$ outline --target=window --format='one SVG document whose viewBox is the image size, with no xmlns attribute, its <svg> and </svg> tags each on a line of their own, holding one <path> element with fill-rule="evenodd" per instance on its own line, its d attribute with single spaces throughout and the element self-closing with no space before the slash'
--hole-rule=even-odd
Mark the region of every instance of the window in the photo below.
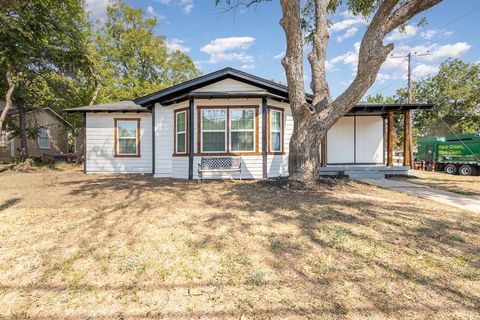
<svg viewBox="0 0 480 320">
<path fill-rule="evenodd" d="M 255 109 L 234 109 L 230 111 L 230 150 L 234 152 L 251 152 L 255 151 L 255 136 L 254 138 L 255 130 Z"/>
<path fill-rule="evenodd" d="M 270 152 L 282 152 L 283 146 L 283 112 L 279 110 L 271 109 L 270 110 Z"/>
<path fill-rule="evenodd" d="M 116 137 L 115 146 L 115 156 L 122 157 L 138 157 L 140 154 L 140 141 L 139 137 L 140 119 L 115 119 L 115 133 Z"/>
<path fill-rule="evenodd" d="M 187 150 L 187 111 L 177 111 L 175 114 L 175 131 L 176 129 L 175 138 L 175 153 L 180 154 L 186 154 Z"/>
<path fill-rule="evenodd" d="M 50 149 L 50 133 L 48 128 L 40 128 L 38 134 L 38 145 L 40 149 Z"/>
<path fill-rule="evenodd" d="M 226 152 L 226 109 L 206 109 L 201 111 L 201 142 L 202 140 L 201 149 L 202 152 Z"/>
</svg>

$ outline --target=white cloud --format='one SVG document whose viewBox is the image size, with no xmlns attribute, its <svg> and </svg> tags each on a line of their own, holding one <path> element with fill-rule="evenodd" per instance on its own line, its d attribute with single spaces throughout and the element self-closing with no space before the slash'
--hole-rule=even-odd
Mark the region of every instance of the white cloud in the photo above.
<svg viewBox="0 0 480 320">
<path fill-rule="evenodd" d="M 286 52 L 285 51 L 284 49 L 283 51 L 273 57 L 276 59 L 280 59 L 284 57 Z"/>
<path fill-rule="evenodd" d="M 148 14 L 156 18 L 158 22 L 159 21 L 167 19 L 166 18 L 165 16 L 159 13 L 151 6 L 147 6 L 146 10 L 147 14 Z"/>
<path fill-rule="evenodd" d="M 347 39 L 351 38 L 357 33 L 359 29 L 356 27 L 351 27 L 353 28 L 349 28 L 343 35 L 339 36 L 336 37 L 337 42 L 341 42 Z"/>
<path fill-rule="evenodd" d="M 410 25 L 406 25 L 404 29 L 402 31 L 398 28 L 391 32 L 385 39 L 387 41 L 395 41 L 402 40 L 413 37 L 417 34 L 418 29 L 416 26 Z"/>
<path fill-rule="evenodd" d="M 360 42 L 356 42 L 353 46 L 354 47 L 354 51 L 349 51 L 341 55 L 335 57 L 326 61 L 326 68 L 330 70 L 332 70 L 337 64 L 342 63 L 345 65 L 350 65 L 353 70 L 356 70 L 358 62 L 358 54 L 360 46 Z"/>
<path fill-rule="evenodd" d="M 99 21 L 104 21 L 106 17 L 107 13 L 107 8 L 110 4 L 110 1 L 100 0 L 86 0 L 85 3 L 86 10 L 90 13 L 90 18 L 92 21 L 101 20 Z"/>
<path fill-rule="evenodd" d="M 251 64 L 245 64 L 240 67 L 240 68 L 244 70 L 250 70 L 255 68 L 255 65 Z"/>
<path fill-rule="evenodd" d="M 437 31 L 435 30 L 427 30 L 422 32 L 421 31 L 420 36 L 423 38 L 429 40 L 433 38 L 437 33 Z"/>
<path fill-rule="evenodd" d="M 430 65 L 424 64 L 418 64 L 412 71 L 412 76 L 414 79 L 418 79 L 435 73 L 438 72 L 439 67 L 437 66 Z"/>
<path fill-rule="evenodd" d="M 429 30 L 422 31 L 420 34 L 420 35 L 423 39 L 430 40 L 434 38 L 446 38 L 454 33 L 452 32 L 454 31 L 450 31 L 439 29 L 427 29 Z"/>
<path fill-rule="evenodd" d="M 255 59 L 251 56 L 246 54 L 245 51 L 252 46 L 256 39 L 252 37 L 230 37 L 228 38 L 218 38 L 212 41 L 200 49 L 201 51 L 210 55 L 209 63 L 217 63 L 223 61 L 239 61 L 245 64 L 252 63 Z M 236 51 L 238 52 L 231 52 Z"/>
<path fill-rule="evenodd" d="M 168 40 L 167 38 L 166 44 L 167 48 L 170 52 L 177 51 L 177 50 L 182 52 L 186 53 L 190 52 L 190 48 L 186 47 L 183 45 L 184 41 L 179 39 L 174 39 Z"/>
<path fill-rule="evenodd" d="M 191 12 L 193 10 L 194 6 L 194 0 L 173 0 L 173 2 L 177 4 L 180 8 L 181 7 L 182 12 L 186 13 L 187 14 Z M 172 0 L 154 0 L 157 2 L 163 5 L 170 5 L 172 2 Z"/>
<path fill-rule="evenodd" d="M 346 18 L 345 19 L 340 21 L 335 22 L 331 25 L 330 30 L 333 32 L 337 32 L 350 28 L 354 27 L 352 26 L 367 24 L 367 19 L 366 19 L 361 16 L 357 16 L 353 15 L 350 11 L 343 11 L 341 15 Z"/>
</svg>

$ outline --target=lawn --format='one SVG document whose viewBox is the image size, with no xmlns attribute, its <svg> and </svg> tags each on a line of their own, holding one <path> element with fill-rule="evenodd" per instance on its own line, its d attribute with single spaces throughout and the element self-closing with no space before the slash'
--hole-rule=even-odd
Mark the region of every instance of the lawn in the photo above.
<svg viewBox="0 0 480 320">
<path fill-rule="evenodd" d="M 0 173 L 0 317 L 54 319 L 144 319 L 335 319 L 339 318 L 410 319 L 471 319 L 480 318 L 480 217 L 474 213 L 464 212 L 428 201 L 344 180 L 313 190 L 293 190 L 287 185 L 282 188 L 256 181 L 220 181 L 201 183 L 170 180 L 154 180 L 147 176 L 82 175 L 80 168 L 58 170 L 41 170 L 29 173 L 7 171 Z"/>
<path fill-rule="evenodd" d="M 480 176 L 470 176 L 450 175 L 443 172 L 417 171 L 414 171 L 414 177 L 410 178 L 401 178 L 402 180 L 410 182 L 417 184 L 428 186 L 434 188 L 466 195 L 476 195 L 480 196 Z"/>
</svg>

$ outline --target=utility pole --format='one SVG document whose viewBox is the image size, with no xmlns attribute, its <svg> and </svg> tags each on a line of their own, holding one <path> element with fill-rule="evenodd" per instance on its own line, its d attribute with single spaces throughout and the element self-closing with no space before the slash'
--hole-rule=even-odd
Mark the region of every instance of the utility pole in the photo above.
<svg viewBox="0 0 480 320">
<path fill-rule="evenodd" d="M 404 113 L 404 132 L 403 155 L 403 165 L 413 168 L 413 142 L 412 127 L 411 110 L 405 110 Z M 411 74 L 412 73 L 411 66 L 412 56 L 424 56 L 429 54 L 429 50 L 425 53 L 410 52 L 406 55 L 402 56 L 395 56 L 391 55 L 391 58 L 399 58 L 406 59 L 408 63 L 407 88 L 407 103 L 410 104 L 412 103 L 412 97 Z"/>
</svg>

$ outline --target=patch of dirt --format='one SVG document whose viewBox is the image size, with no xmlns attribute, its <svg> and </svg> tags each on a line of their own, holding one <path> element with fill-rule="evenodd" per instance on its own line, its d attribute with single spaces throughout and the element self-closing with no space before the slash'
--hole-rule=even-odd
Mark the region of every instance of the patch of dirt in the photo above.
<svg viewBox="0 0 480 320">
<path fill-rule="evenodd" d="M 350 183 L 350 180 L 346 178 L 327 178 L 323 177 L 312 183 L 307 183 L 300 181 L 295 180 L 291 180 L 286 177 L 280 177 L 278 178 L 273 178 L 261 180 L 257 182 L 258 185 L 266 187 L 280 188 L 284 190 L 303 191 L 309 191 L 316 190 L 314 191 L 329 190 L 335 190 L 335 189 L 348 187 Z"/>
</svg>

